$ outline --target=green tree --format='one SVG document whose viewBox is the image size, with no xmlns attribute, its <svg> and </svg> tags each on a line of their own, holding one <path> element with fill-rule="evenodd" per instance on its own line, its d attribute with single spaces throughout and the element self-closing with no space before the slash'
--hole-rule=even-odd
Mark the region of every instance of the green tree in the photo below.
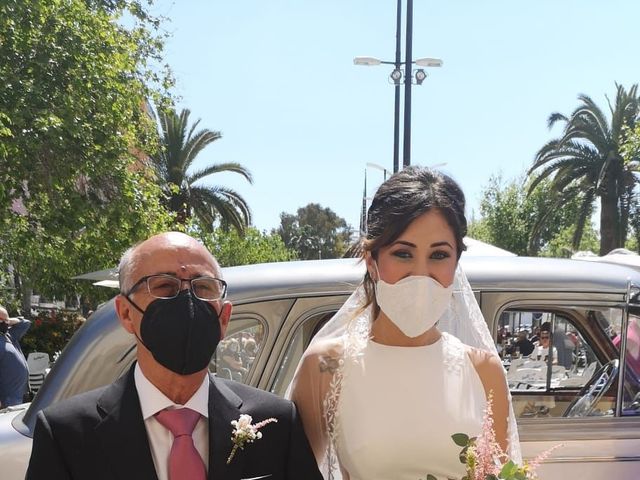
<svg viewBox="0 0 640 480">
<path fill-rule="evenodd" d="M 329 208 L 323 208 L 320 204 L 312 203 L 298 209 L 295 215 L 284 212 L 280 214 L 281 223 L 277 231 L 287 247 L 295 251 L 300 259 L 338 258 L 342 256 L 348 248 L 351 230 L 345 219 L 339 216 Z"/>
<path fill-rule="evenodd" d="M 581 204 L 580 197 L 571 199 L 560 208 L 556 208 L 557 198 L 550 181 L 541 181 L 536 189 L 527 195 L 528 184 L 521 179 L 505 182 L 501 176 L 492 176 L 484 189 L 480 207 L 481 219 L 470 222 L 468 235 L 520 255 L 536 256 L 542 253 L 553 239 L 568 228 L 574 226 Z M 548 221 L 542 222 L 538 220 L 543 217 Z"/>
<path fill-rule="evenodd" d="M 189 125 L 190 110 L 184 108 L 178 116 L 174 109 L 160 109 L 158 114 L 161 131 L 160 141 L 161 147 L 153 159 L 158 178 L 168 197 L 168 205 L 171 211 L 176 213 L 178 222 L 185 224 L 193 214 L 198 218 L 200 224 L 205 231 L 212 232 L 214 228 L 214 223 L 217 219 L 224 230 L 233 227 L 241 234 L 251 222 L 251 214 L 249 206 L 241 195 L 232 189 L 219 185 L 205 185 L 196 183 L 209 176 L 222 172 L 232 172 L 240 174 L 252 184 L 252 177 L 249 171 L 238 163 L 230 162 L 213 164 L 194 172 L 189 172 L 193 163 L 202 150 L 215 141 L 221 138 L 221 132 L 206 129 L 196 130 L 201 120 Z"/>
<path fill-rule="evenodd" d="M 575 225 L 567 226 L 557 233 L 544 247 L 540 252 L 540 256 L 560 258 L 569 258 L 577 251 L 586 251 L 597 252 L 599 249 L 599 238 L 597 232 L 589 222 L 585 227 L 578 249 L 573 248 L 573 242 Z"/>
<path fill-rule="evenodd" d="M 218 229 L 211 233 L 202 233 L 200 236 L 203 242 L 222 266 L 230 266 L 260 263 L 289 261 L 295 258 L 295 252 L 287 248 L 279 235 L 275 233 L 268 234 L 260 231 L 253 227 L 248 227 L 242 237 L 236 230 L 225 231 Z"/>
<path fill-rule="evenodd" d="M 630 171 L 638 172 L 640 169 L 640 122 L 637 122 L 632 130 L 628 128 L 625 132 L 627 138 L 624 143 L 622 149 L 622 154 L 625 164 Z M 630 234 L 627 240 L 626 248 L 640 253 L 640 204 L 637 189 L 632 192 L 630 207 L 630 213 L 629 218 Z"/>
<path fill-rule="evenodd" d="M 27 315 L 31 288 L 58 298 L 71 297 L 92 287 L 69 280 L 73 275 L 114 265 L 122 250 L 137 240 L 166 227 L 170 218 L 158 201 L 161 192 L 146 177 L 140 151 L 153 151 L 154 124 L 144 108 L 148 99 L 161 102 L 172 79 L 153 65 L 162 55 L 162 37 L 156 34 L 160 20 L 149 15 L 138 1 L 32 0 L 7 0 L 0 3 L 0 98 L 0 244 L 2 269 L 6 271 L 12 266 L 15 285 L 21 292 Z M 127 28 L 117 21 L 124 15 L 128 16 Z"/>
<path fill-rule="evenodd" d="M 16 270 L 16 289 L 22 293 L 25 314 L 29 311 L 28 302 L 31 289 L 47 297 L 75 301 L 78 294 L 87 295 L 96 302 L 107 299 L 105 289 L 97 289 L 89 283 L 72 280 L 75 275 L 115 266 L 122 252 L 132 244 L 154 233 L 167 230 L 171 222 L 171 217 L 159 203 L 160 193 L 158 187 L 138 174 L 129 172 L 124 174 L 118 189 L 119 196 L 99 207 L 79 209 L 77 202 L 71 202 L 64 208 L 58 209 L 49 203 L 44 195 L 30 203 L 26 215 L 14 214 L 5 221 L 0 234 L 0 245 L 8 252 L 4 259 Z"/>
<path fill-rule="evenodd" d="M 624 245 L 627 236 L 629 213 L 634 200 L 633 193 L 637 180 L 632 172 L 638 165 L 623 158 L 621 148 L 625 140 L 625 132 L 634 125 L 638 117 L 639 103 L 636 84 L 627 91 L 617 84 L 615 103 L 608 101 L 611 118 L 610 122 L 602 110 L 587 95 L 579 95 L 580 104 L 569 117 L 559 113 L 552 113 L 547 121 L 550 128 L 558 122 L 565 123 L 562 136 L 549 142 L 540 149 L 529 172 L 533 180 L 530 187 L 530 192 L 535 190 L 542 180 L 550 177 L 560 205 L 579 197 L 581 201 L 580 213 L 573 240 L 574 246 L 578 245 L 586 222 L 595 200 L 600 199 L 600 254 L 604 255 L 613 249 Z"/>
</svg>

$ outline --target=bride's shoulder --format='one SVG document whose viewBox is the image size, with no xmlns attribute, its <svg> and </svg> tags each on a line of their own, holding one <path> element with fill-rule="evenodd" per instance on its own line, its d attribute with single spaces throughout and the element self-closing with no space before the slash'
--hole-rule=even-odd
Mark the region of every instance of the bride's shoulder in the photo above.
<svg viewBox="0 0 640 480">
<path fill-rule="evenodd" d="M 471 347 L 468 347 L 468 354 L 475 369 L 484 387 L 486 392 L 492 391 L 497 398 L 507 398 L 508 390 L 505 371 L 500 359 L 497 355 L 487 351 Z"/>
<path fill-rule="evenodd" d="M 497 371 L 504 373 L 503 367 L 498 356 L 488 351 L 473 347 L 467 346 L 467 352 L 476 370 L 482 369 L 485 370 L 489 370 L 494 373 Z"/>
</svg>

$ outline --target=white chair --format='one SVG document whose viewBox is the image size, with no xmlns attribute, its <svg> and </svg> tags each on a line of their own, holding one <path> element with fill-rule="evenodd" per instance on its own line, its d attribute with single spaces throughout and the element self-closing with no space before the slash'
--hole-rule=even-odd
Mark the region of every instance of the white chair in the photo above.
<svg viewBox="0 0 640 480">
<path fill-rule="evenodd" d="M 27 358 L 27 362 L 29 373 L 29 388 L 31 392 L 35 393 L 39 390 L 43 383 L 50 366 L 50 361 L 48 353 L 42 352 L 30 352 Z"/>
<path fill-rule="evenodd" d="M 525 368 L 542 369 L 546 369 L 547 367 L 547 363 L 543 360 L 527 360 L 524 365 Z"/>
<path fill-rule="evenodd" d="M 562 365 L 553 365 L 552 368 L 552 379 L 556 379 L 559 380 L 567 377 L 567 369 Z"/>
<path fill-rule="evenodd" d="M 583 371 L 581 375 L 581 376 L 586 378 L 587 380 L 593 376 L 598 366 L 597 362 L 595 361 L 589 364 Z"/>
<path fill-rule="evenodd" d="M 523 367 L 526 361 L 526 359 L 522 358 L 517 358 L 512 360 L 509 367 L 509 371 L 516 370 Z"/>
<path fill-rule="evenodd" d="M 44 377 L 45 377 L 44 373 L 40 374 L 29 374 L 29 390 L 33 393 L 35 394 L 41 387 L 44 382 Z"/>
<path fill-rule="evenodd" d="M 507 376 L 510 389 L 520 389 L 524 386 L 525 389 L 544 389 L 546 382 L 546 372 L 543 370 L 535 368 L 521 368 L 516 370 L 510 375 Z"/>
<path fill-rule="evenodd" d="M 31 374 L 37 374 L 44 373 L 46 369 L 48 369 L 50 365 L 50 361 L 48 353 L 42 352 L 30 352 L 27 358 L 28 369 Z"/>
</svg>

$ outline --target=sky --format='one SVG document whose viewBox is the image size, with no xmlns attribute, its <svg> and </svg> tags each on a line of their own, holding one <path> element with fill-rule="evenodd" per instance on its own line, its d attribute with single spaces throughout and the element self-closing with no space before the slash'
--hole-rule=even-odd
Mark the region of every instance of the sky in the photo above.
<svg viewBox="0 0 640 480">
<path fill-rule="evenodd" d="M 355 56 L 370 56 L 385 60 L 395 59 L 396 0 L 159 0 L 153 11 L 169 18 L 164 27 L 170 34 L 166 47 L 166 59 L 175 74 L 179 108 L 190 108 L 192 119 L 201 119 L 200 127 L 222 131 L 222 138 L 201 153 L 193 168 L 220 162 L 239 162 L 253 172 L 253 186 L 236 174 L 215 174 L 210 182 L 233 188 L 248 201 L 256 228 L 268 231 L 278 226 L 280 212 L 292 213 L 311 202 L 330 208 L 358 229 L 366 171 L 369 197 L 383 180 L 383 172 L 367 163 L 393 170 L 393 123 L 394 89 L 388 80 L 390 66 L 363 67 L 352 64 Z M 550 131 L 546 123 L 551 112 L 572 113 L 580 93 L 588 95 L 605 110 L 607 96 L 615 98 L 615 82 L 628 87 L 640 81 L 638 26 L 640 2 L 636 0 L 414 0 L 413 29 L 413 58 L 432 57 L 443 59 L 443 67 L 427 69 L 428 77 L 421 86 L 412 86 L 411 164 L 434 166 L 455 178 L 467 196 L 467 217 L 479 217 L 480 198 L 492 175 L 500 175 L 507 180 L 520 178 L 531 164 L 538 149 L 561 132 L 560 126 Z"/>
</svg>

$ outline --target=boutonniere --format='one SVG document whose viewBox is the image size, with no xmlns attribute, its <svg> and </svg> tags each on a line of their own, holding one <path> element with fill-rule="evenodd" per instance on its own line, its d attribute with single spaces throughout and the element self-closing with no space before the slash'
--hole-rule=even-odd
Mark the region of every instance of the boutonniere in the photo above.
<svg viewBox="0 0 640 480">
<path fill-rule="evenodd" d="M 258 430 L 269 423 L 277 423 L 277 419 L 273 418 L 269 418 L 255 424 L 252 424 L 253 418 L 249 415 L 245 414 L 241 414 L 238 420 L 234 420 L 229 423 L 234 427 L 231 439 L 233 443 L 233 447 L 226 463 L 229 465 L 238 449 L 244 449 L 245 443 L 252 443 L 256 440 L 262 438 L 262 433 Z"/>
</svg>

